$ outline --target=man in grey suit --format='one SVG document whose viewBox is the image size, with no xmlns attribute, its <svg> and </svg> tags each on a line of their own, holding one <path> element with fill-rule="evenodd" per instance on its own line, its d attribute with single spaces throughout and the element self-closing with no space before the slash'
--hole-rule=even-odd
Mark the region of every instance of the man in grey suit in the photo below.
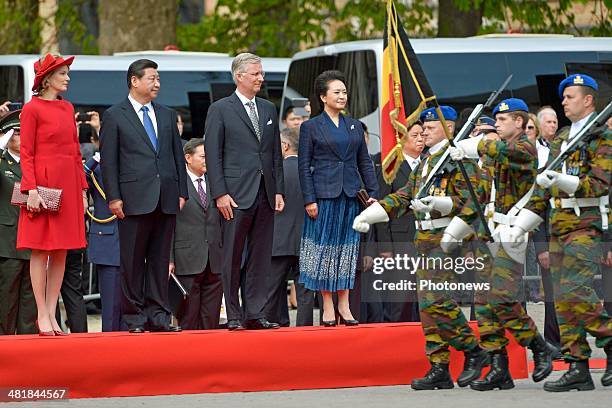
<svg viewBox="0 0 612 408">
<path fill-rule="evenodd" d="M 100 138 L 100 149 L 103 181 L 110 210 L 119 220 L 121 285 L 123 294 L 121 313 L 131 333 L 142 333 L 147 329 L 154 331 L 181 331 L 178 327 L 170 326 L 170 312 L 168 304 L 168 267 L 172 236 L 177 214 L 188 198 L 185 163 L 177 125 L 176 112 L 166 107 L 153 102 L 160 89 L 160 79 L 155 61 L 141 59 L 132 63 L 127 71 L 128 96 L 125 100 L 111 107 L 104 113 Z"/>
<path fill-rule="evenodd" d="M 220 223 L 218 212 L 210 204 L 209 187 L 207 183 L 204 140 L 200 138 L 192 138 L 183 147 L 187 168 L 189 199 L 177 217 L 170 260 L 170 272 L 174 272 L 189 294 L 186 300 L 179 304 L 174 313 L 183 329 L 193 330 L 218 328 L 223 289 L 220 275 L 222 258 Z"/>
<path fill-rule="evenodd" d="M 247 53 L 236 55 L 232 63 L 232 75 L 237 88 L 235 93 L 212 104 L 208 111 L 205 129 L 205 149 L 207 153 L 207 166 L 212 196 L 219 211 L 223 218 L 222 225 L 224 260 L 222 275 L 227 310 L 229 330 L 252 329 L 267 329 L 278 328 L 278 324 L 268 322 L 264 317 L 264 308 L 267 297 L 266 276 L 270 269 L 274 219 L 274 211 L 282 211 L 284 207 L 283 173 L 277 112 L 275 106 L 267 100 L 256 97 L 262 86 L 265 74 L 259 56 Z M 240 283 L 240 268 L 245 244 L 247 251 L 244 284 Z M 241 288 L 244 299 L 244 317 L 240 306 L 238 292 Z"/>
<path fill-rule="evenodd" d="M 281 146 L 284 159 L 283 164 L 283 169 L 286 198 L 284 211 L 275 215 L 274 220 L 274 232 L 271 271 L 268 277 L 268 298 L 265 309 L 266 317 L 269 321 L 277 322 L 282 326 L 288 327 L 290 323 L 287 300 L 287 280 L 291 278 L 297 283 L 299 275 L 299 257 L 302 226 L 305 212 L 303 198 L 299 180 L 297 155 L 299 135 L 299 128 L 285 128 L 281 133 Z M 296 283 L 298 309 L 296 326 L 312 326 L 314 299 L 314 292 L 307 289 L 301 284 Z"/>
</svg>

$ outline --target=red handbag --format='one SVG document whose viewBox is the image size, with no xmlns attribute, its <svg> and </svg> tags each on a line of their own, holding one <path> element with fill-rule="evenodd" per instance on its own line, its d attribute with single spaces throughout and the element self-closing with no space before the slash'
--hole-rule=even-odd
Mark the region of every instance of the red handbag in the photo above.
<svg viewBox="0 0 612 408">
<path fill-rule="evenodd" d="M 42 186 L 37 186 L 37 190 L 42 200 L 45 204 L 47 208 L 41 207 L 41 211 L 52 212 L 59 212 L 61 205 L 62 189 L 51 188 Z M 28 193 L 22 193 L 20 189 L 22 183 L 18 182 L 15 182 L 12 194 L 11 205 L 23 207 L 27 207 Z"/>
</svg>

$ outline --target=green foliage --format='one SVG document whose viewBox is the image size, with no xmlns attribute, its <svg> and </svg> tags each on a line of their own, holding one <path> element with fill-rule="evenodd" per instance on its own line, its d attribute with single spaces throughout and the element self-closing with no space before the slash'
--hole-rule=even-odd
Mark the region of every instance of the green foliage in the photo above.
<svg viewBox="0 0 612 408">
<path fill-rule="evenodd" d="M 334 41 L 344 41 L 361 40 L 381 37 L 385 22 L 386 0 L 348 0 L 344 7 L 337 13 L 336 20 L 339 24 Z M 415 1 L 408 7 L 405 2 L 395 1 L 397 11 L 408 34 L 412 37 L 427 37 L 435 34 L 431 26 L 433 11 L 424 1 Z"/>
<path fill-rule="evenodd" d="M 571 34 L 581 36 L 612 36 L 610 8 L 612 4 L 612 0 L 560 0 L 553 2 L 545 0 L 454 0 L 461 10 L 479 7 L 484 3 L 484 18 L 486 22 L 481 28 L 481 33 L 500 32 L 505 32 L 512 22 L 512 26 L 519 26 L 518 31 L 528 33 Z M 595 6 L 594 25 L 589 29 L 581 28 L 576 25 L 573 7 L 577 4 L 586 4 L 591 3 Z"/>
<path fill-rule="evenodd" d="M 40 20 L 38 17 L 38 0 L 0 0 L 0 54 L 38 53 L 40 45 Z"/>
<path fill-rule="evenodd" d="M 91 34 L 87 34 L 86 26 L 80 20 L 79 11 L 83 4 L 83 0 L 58 0 L 58 10 L 56 14 L 56 25 L 59 35 L 68 38 L 80 48 L 80 53 L 85 54 L 98 54 L 96 40 Z"/>
<path fill-rule="evenodd" d="M 301 45 L 311 47 L 319 44 L 325 40 L 326 32 L 325 27 L 326 21 L 335 10 L 334 0 L 219 0 L 214 15 L 204 18 L 197 24 L 179 25 L 177 31 L 177 42 L 180 50 L 229 52 L 233 54 L 246 51 L 253 52 L 263 56 L 289 56 L 299 50 Z"/>
</svg>

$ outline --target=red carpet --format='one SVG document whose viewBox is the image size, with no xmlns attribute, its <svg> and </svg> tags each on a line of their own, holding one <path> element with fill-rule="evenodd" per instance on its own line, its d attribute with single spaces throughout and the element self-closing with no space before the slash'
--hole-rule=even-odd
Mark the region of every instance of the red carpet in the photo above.
<svg viewBox="0 0 612 408">
<path fill-rule="evenodd" d="M 430 368 L 424 354 L 424 337 L 419 323 L 400 323 L 331 328 L 291 328 L 268 331 L 189 331 L 181 333 L 148 333 L 139 335 L 124 333 L 73 334 L 67 337 L 41 338 L 37 336 L 0 336 L 0 387 L 69 387 L 69 398 L 157 395 L 223 392 L 310 389 L 408 384 Z M 509 350 L 513 378 L 527 378 L 526 353 L 512 340 Z M 453 352 L 451 369 L 455 378 L 462 368 L 463 358 L 461 353 Z"/>
<path fill-rule="evenodd" d="M 589 369 L 606 369 L 607 362 L 605 358 L 593 358 L 589 360 Z M 553 371 L 567 371 L 569 368 L 569 364 L 562 361 L 553 361 Z M 533 361 L 529 361 L 528 364 L 529 372 L 533 372 L 534 365 Z"/>
</svg>

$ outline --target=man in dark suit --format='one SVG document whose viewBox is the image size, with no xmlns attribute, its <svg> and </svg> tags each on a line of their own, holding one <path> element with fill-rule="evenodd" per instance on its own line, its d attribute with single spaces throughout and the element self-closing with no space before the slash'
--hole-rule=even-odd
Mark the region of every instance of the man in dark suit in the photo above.
<svg viewBox="0 0 612 408">
<path fill-rule="evenodd" d="M 20 128 L 19 117 L 20 111 L 15 111 L 4 116 L 0 122 L 0 335 L 27 334 L 33 334 L 37 332 L 35 321 L 37 317 L 37 309 L 32 290 L 29 269 L 30 250 L 16 251 L 17 226 L 19 215 L 19 208 L 10 204 L 14 183 L 21 180 L 22 171 L 20 165 Z"/>
<path fill-rule="evenodd" d="M 263 315 L 267 295 L 266 286 L 266 276 L 270 269 L 274 219 L 274 211 L 282 211 L 284 207 L 283 170 L 277 113 L 273 104 L 266 100 L 256 97 L 264 80 L 264 73 L 260 58 L 252 54 L 244 53 L 237 55 L 232 63 L 232 75 L 237 87 L 235 93 L 212 104 L 208 111 L 205 129 L 205 149 L 207 153 L 207 166 L 212 197 L 223 219 L 222 223 L 224 258 L 222 275 L 228 318 L 228 330 L 244 329 L 243 323 L 248 329 L 263 329 L 278 328 L 278 324 L 268 322 Z M 245 243 L 247 248 L 244 284 L 240 283 L 240 267 Z M 238 291 L 241 286 L 244 299 L 244 317 L 240 306 Z"/>
<path fill-rule="evenodd" d="M 218 328 L 223 289 L 220 275 L 222 260 L 220 221 L 218 212 L 210 206 L 209 186 L 207 181 L 204 142 L 202 138 L 193 138 L 185 144 L 183 149 L 187 166 L 189 200 L 178 215 L 170 258 L 170 272 L 174 272 L 189 294 L 186 300 L 173 303 L 175 314 L 182 328 L 192 330 Z"/>
<path fill-rule="evenodd" d="M 188 197 L 185 164 L 177 125 L 176 112 L 151 101 L 156 98 L 160 88 L 160 81 L 155 62 L 143 59 L 132 63 L 128 69 L 127 78 L 129 94 L 125 100 L 107 110 L 104 114 L 100 136 L 102 173 L 110 210 L 119 218 L 121 280 L 123 295 L 121 313 L 131 333 L 142 333 L 147 328 L 153 331 L 180 331 L 178 327 L 170 326 L 170 312 L 168 304 L 168 268 L 172 237 L 176 221 L 176 215 L 184 205 Z"/>
<path fill-rule="evenodd" d="M 406 253 L 414 249 L 415 227 L 415 220 L 413 212 L 409 212 L 406 216 L 391 220 L 387 223 L 378 223 L 374 227 L 380 251 L 379 256 L 388 257 Z M 419 164 L 421 154 L 425 146 L 422 134 L 422 124 L 418 121 L 409 128 L 407 137 L 402 146 L 404 159 L 401 164 L 396 177 L 390 185 L 385 182 L 382 176 L 382 171 L 378 173 L 380 192 L 383 197 L 396 191 L 405 186 L 411 173 Z M 418 304 L 415 291 L 394 294 L 383 293 L 383 313 L 385 322 L 414 322 L 419 321 Z M 397 277 L 401 279 L 414 280 L 415 275 Z M 414 254 L 408 253 L 409 257 Z"/>
<path fill-rule="evenodd" d="M 302 225 L 305 213 L 303 200 L 299 182 L 297 148 L 298 150 L 299 128 L 285 128 L 281 133 L 281 145 L 283 157 L 283 169 L 285 192 L 285 211 L 275 214 L 271 272 L 269 273 L 268 298 L 265 309 L 266 318 L 270 321 L 278 322 L 282 326 L 288 327 L 290 324 L 287 300 L 287 281 L 291 278 L 297 282 L 299 274 L 299 257 Z M 302 284 L 296 283 L 296 290 L 298 309 L 296 326 L 312 326 L 313 322 L 314 292 L 307 289 Z"/>
</svg>

